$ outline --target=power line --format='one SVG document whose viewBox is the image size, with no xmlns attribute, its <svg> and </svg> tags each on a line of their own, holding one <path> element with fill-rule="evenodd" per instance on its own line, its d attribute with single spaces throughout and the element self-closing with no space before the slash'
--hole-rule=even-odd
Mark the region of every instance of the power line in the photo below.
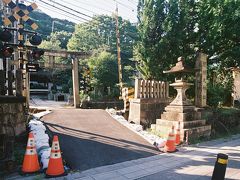
<svg viewBox="0 0 240 180">
<path fill-rule="evenodd" d="M 132 0 L 127 0 L 133 3 L 138 4 L 138 1 Z"/>
<path fill-rule="evenodd" d="M 103 11 L 105 11 L 111 13 L 113 12 L 106 9 L 101 8 L 97 6 L 92 5 L 94 4 L 89 4 L 85 2 L 81 2 L 81 3 L 89 6 L 94 7 Z M 75 0 L 74 1 L 78 3 L 80 2 L 76 0 Z"/>
<path fill-rule="evenodd" d="M 42 0 L 37 0 L 43 3 L 48 5 L 49 6 L 53 7 L 66 13 L 70 14 L 79 18 L 86 21 L 90 21 L 82 17 L 78 16 L 75 14 L 69 12 L 63 9 L 50 4 Z"/>
<path fill-rule="evenodd" d="M 139 3 L 133 0 L 129 0 L 127 1 L 134 5 L 137 5 Z"/>
<path fill-rule="evenodd" d="M 55 10 L 41 4 L 38 5 L 45 9 L 47 9 L 58 14 L 71 18 L 80 22 L 85 22 L 81 20 L 76 18 L 77 17 L 73 17 L 66 14 L 61 13 Z M 28 0 L 27 2 L 29 2 Z"/>
<path fill-rule="evenodd" d="M 73 6 L 84 10 L 92 13 L 96 14 L 96 12 L 90 10 L 82 7 L 80 6 L 75 5 L 77 4 L 73 4 L 69 2 L 67 2 L 63 0 L 60 0 L 63 2 Z"/>
<path fill-rule="evenodd" d="M 122 5 L 122 6 L 127 8 L 133 11 L 134 11 L 134 8 L 125 4 L 122 3 L 116 0 L 112 0 L 114 1 L 120 5 Z"/>
<path fill-rule="evenodd" d="M 80 22 L 85 22 L 77 18 L 76 17 L 75 15 L 73 16 L 68 15 L 55 10 L 52 8 L 45 6 L 45 3 L 43 6 L 42 2 L 38 2 L 38 5 L 42 7 L 43 9 L 47 9 L 60 15 L 71 18 Z M 31 1 L 33 2 L 28 1 L 30 0 L 24 0 L 29 3 L 30 3 L 34 2 L 34 0 Z"/>
<path fill-rule="evenodd" d="M 73 9 L 60 3 L 55 2 L 57 1 L 51 0 L 47 0 L 54 3 L 65 8 L 80 14 L 90 18 L 92 18 L 92 17 L 86 14 Z"/>
</svg>

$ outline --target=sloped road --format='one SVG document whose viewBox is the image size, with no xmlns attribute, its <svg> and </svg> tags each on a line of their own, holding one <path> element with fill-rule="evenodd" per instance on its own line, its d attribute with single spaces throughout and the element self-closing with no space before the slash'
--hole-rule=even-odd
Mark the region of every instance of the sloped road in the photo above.
<svg viewBox="0 0 240 180">
<path fill-rule="evenodd" d="M 60 145 L 64 158 L 69 166 L 73 169 L 84 170 L 105 165 L 108 165 L 126 161 L 150 156 L 159 154 L 152 145 L 136 134 L 117 122 L 104 110 L 84 109 L 55 109 L 52 113 L 46 116 L 42 119 L 46 124 L 52 135 L 59 134 Z"/>
</svg>

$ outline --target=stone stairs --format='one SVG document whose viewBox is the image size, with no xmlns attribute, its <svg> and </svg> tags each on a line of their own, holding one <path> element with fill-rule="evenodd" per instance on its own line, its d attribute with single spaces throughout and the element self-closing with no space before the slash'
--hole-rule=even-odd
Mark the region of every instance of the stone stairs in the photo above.
<svg viewBox="0 0 240 180">
<path fill-rule="evenodd" d="M 189 140 L 204 137 L 209 137 L 211 132 L 211 125 L 207 125 L 207 124 L 206 120 L 202 119 L 201 114 L 202 114 L 200 110 L 198 109 L 193 107 L 193 106 L 179 111 L 179 109 L 171 107 L 169 107 L 169 106 L 165 108 L 165 113 L 164 111 L 161 115 L 161 119 L 157 119 L 155 124 L 151 124 L 151 129 L 157 131 L 160 136 L 164 138 L 167 138 L 170 131 L 171 131 L 173 125 L 175 129 L 180 128 L 180 133 L 182 142 L 186 137 L 186 133 L 188 132 L 188 136 Z"/>
</svg>

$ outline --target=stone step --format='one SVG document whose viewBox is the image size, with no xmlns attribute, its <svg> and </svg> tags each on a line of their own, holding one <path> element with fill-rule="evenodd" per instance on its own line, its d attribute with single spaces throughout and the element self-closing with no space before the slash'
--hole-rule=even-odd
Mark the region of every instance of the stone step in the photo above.
<svg viewBox="0 0 240 180">
<path fill-rule="evenodd" d="M 192 128 L 184 129 L 184 133 L 186 136 L 186 132 L 188 132 L 189 140 L 190 142 L 193 139 L 197 139 L 201 137 L 210 137 L 211 131 L 211 125 L 207 125 L 203 126 L 197 127 Z"/>
<path fill-rule="evenodd" d="M 189 135 L 189 139 L 198 138 L 202 136 L 207 137 L 209 137 L 211 132 L 211 125 L 205 125 L 206 121 L 207 120 L 197 120 L 194 122 L 199 123 L 197 127 L 195 127 L 181 128 L 180 131 L 181 140 L 183 140 L 185 137 L 187 131 Z M 172 126 L 174 121 L 170 121 L 162 120 L 163 121 L 157 120 L 157 123 L 162 122 L 162 124 L 158 124 L 152 125 L 153 130 L 157 131 L 161 137 L 166 138 L 168 137 L 169 132 L 173 131 L 172 130 Z M 177 126 L 178 123 L 179 122 L 175 122 Z"/>
<path fill-rule="evenodd" d="M 194 127 L 202 126 L 206 124 L 206 120 L 201 120 L 187 121 L 172 121 L 161 119 L 157 119 L 156 121 L 156 125 L 167 126 L 169 126 L 170 127 L 174 125 L 176 130 L 177 127 L 178 129 L 178 123 L 180 122 L 180 129 L 184 129 Z"/>
<path fill-rule="evenodd" d="M 187 121 L 183 122 L 184 124 L 183 128 L 191 128 L 195 127 L 202 126 L 206 125 L 206 120 L 196 120 L 192 121 Z"/>
<path fill-rule="evenodd" d="M 201 119 L 201 112 L 198 112 L 194 111 L 192 112 L 185 113 L 175 112 L 163 112 L 161 115 L 161 119 L 171 120 L 172 121 L 190 121 L 196 119 Z"/>
</svg>

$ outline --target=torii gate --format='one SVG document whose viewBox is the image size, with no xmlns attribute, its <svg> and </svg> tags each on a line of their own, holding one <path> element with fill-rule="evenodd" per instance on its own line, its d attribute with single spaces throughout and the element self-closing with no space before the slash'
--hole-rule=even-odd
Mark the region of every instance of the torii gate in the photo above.
<svg viewBox="0 0 240 180">
<path fill-rule="evenodd" d="M 80 58 L 85 58 L 90 56 L 90 53 L 88 52 L 79 52 L 73 51 L 55 50 L 43 49 L 45 53 L 44 52 L 44 56 L 49 56 L 50 63 L 47 65 L 50 67 L 61 67 L 59 68 L 69 67 L 69 65 L 58 64 L 54 64 L 54 61 L 55 57 L 60 57 L 71 58 L 72 60 L 72 70 L 73 88 L 74 106 L 75 108 L 79 108 L 80 104 L 79 89 L 79 78 L 78 67 L 79 63 L 78 63 Z"/>
</svg>

